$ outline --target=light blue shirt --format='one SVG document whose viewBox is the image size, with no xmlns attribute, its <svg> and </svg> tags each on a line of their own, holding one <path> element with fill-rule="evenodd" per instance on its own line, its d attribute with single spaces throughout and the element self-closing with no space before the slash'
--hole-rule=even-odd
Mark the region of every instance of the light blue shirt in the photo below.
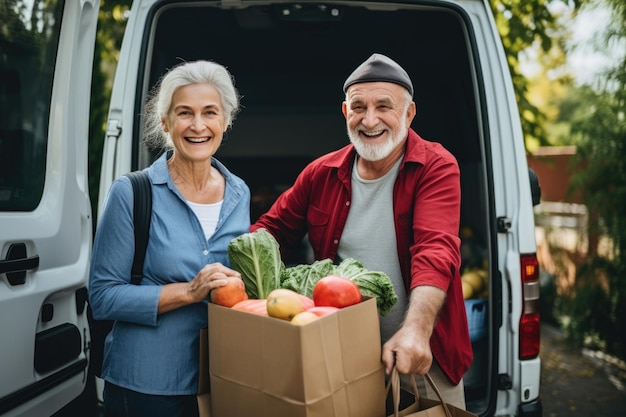
<svg viewBox="0 0 626 417">
<path fill-rule="evenodd" d="M 199 333 L 200 329 L 207 326 L 207 301 L 186 306 L 157 316 L 158 300 L 163 284 L 191 281 L 205 265 L 218 262 L 230 267 L 227 255 L 227 246 L 232 239 L 250 230 L 250 192 L 248 186 L 214 158 L 211 163 L 224 175 L 226 185 L 224 199 L 215 232 L 207 241 L 199 220 L 173 183 L 167 167 L 167 153 L 163 155 L 146 169 L 151 182 L 153 200 L 149 241 L 144 262 L 143 277 L 140 285 L 130 284 L 130 273 L 134 255 L 133 200 L 132 184 L 125 175 L 113 182 L 100 217 L 94 243 L 90 275 L 89 301 L 95 318 L 117 320 L 105 343 L 102 378 L 116 385 L 147 394 L 162 395 L 192 395 L 197 393 Z"/>
</svg>

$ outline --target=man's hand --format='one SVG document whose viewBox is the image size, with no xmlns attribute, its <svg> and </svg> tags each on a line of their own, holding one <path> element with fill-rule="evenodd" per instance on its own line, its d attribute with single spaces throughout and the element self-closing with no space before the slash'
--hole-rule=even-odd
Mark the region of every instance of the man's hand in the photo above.
<svg viewBox="0 0 626 417">
<path fill-rule="evenodd" d="M 438 288 L 430 286 L 420 286 L 412 288 L 409 307 L 402 327 L 384 344 L 382 352 L 382 360 L 385 366 L 385 371 L 388 376 L 395 365 L 400 374 L 424 374 L 428 372 L 432 364 L 433 358 L 430 346 L 430 338 L 432 334 L 438 313 L 445 301 L 445 292 Z"/>
<path fill-rule="evenodd" d="M 404 374 L 425 374 L 430 369 L 433 359 L 428 337 L 424 335 L 420 335 L 414 330 L 403 326 L 400 330 L 393 335 L 383 346 L 382 360 L 385 365 L 385 371 L 389 376 L 395 364 L 399 373 Z"/>
</svg>

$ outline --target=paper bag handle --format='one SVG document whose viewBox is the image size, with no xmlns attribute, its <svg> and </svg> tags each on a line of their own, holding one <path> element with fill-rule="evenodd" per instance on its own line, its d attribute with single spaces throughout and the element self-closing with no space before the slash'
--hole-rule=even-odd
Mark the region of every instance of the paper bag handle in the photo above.
<svg viewBox="0 0 626 417">
<path fill-rule="evenodd" d="M 390 379 L 386 387 L 386 396 L 389 396 L 389 391 L 391 388 L 394 408 L 394 416 L 399 417 L 400 415 L 399 405 L 400 401 L 400 380 L 399 373 L 394 365 Z M 453 417 L 439 390 L 430 374 L 426 373 L 424 377 L 436 394 L 442 406 L 447 417 Z M 410 374 L 409 376 L 414 393 L 416 403 L 419 403 L 420 397 L 414 375 Z"/>
</svg>

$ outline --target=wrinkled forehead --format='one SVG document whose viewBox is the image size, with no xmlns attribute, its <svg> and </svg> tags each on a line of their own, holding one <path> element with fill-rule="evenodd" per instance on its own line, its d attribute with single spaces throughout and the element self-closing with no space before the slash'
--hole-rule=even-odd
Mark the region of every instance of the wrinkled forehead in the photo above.
<svg viewBox="0 0 626 417">
<path fill-rule="evenodd" d="M 386 82 L 366 82 L 351 85 L 346 91 L 346 102 L 351 103 L 359 102 L 380 103 L 386 102 L 392 104 L 396 104 L 400 103 L 405 104 L 407 100 L 411 100 L 409 92 L 402 86 L 394 83 Z"/>
</svg>

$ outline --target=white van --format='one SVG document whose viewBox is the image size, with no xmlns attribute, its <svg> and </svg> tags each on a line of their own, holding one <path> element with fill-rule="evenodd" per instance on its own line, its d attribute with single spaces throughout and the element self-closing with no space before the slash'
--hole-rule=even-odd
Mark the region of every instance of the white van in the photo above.
<svg viewBox="0 0 626 417">
<path fill-rule="evenodd" d="M 134 0 L 114 81 L 103 154 L 98 210 L 113 180 L 122 174 L 149 165 L 157 156 L 141 144 L 141 116 L 147 93 L 167 69 L 184 60 L 211 59 L 227 66 L 234 76 L 244 105 L 216 156 L 235 173 L 247 181 L 253 194 L 252 221 L 267 209 L 275 197 L 291 183 L 299 171 L 313 158 L 348 143 L 341 109 L 343 80 L 355 67 L 374 52 L 386 54 L 406 68 L 413 80 L 418 111 L 412 127 L 424 138 L 442 143 L 458 158 L 462 175 L 463 268 L 475 269 L 487 278 L 487 287 L 467 302 L 475 361 L 464 377 L 469 410 L 481 416 L 541 417 L 538 294 L 538 276 L 532 204 L 538 201 L 536 176 L 529 179 L 519 115 L 505 55 L 486 0 L 343 1 L 286 1 L 236 0 L 206 1 Z M 12 398 L 45 377 L 32 370 L 34 335 L 74 318 L 85 347 L 87 342 L 82 298 L 86 275 L 91 230 L 86 185 L 86 117 L 88 82 L 85 78 L 93 44 L 89 1 L 65 1 L 65 8 L 74 12 L 74 37 L 83 29 L 86 35 L 68 43 L 76 55 L 57 59 L 55 78 L 66 86 L 48 93 L 47 108 L 27 97 L 24 127 L 32 128 L 35 113 L 48 123 L 37 144 L 48 144 L 39 184 L 40 194 L 30 206 L 6 206 L 0 197 L 0 256 L 12 265 L 11 244 L 24 243 L 26 254 L 20 258 L 41 257 L 39 269 L 26 272 L 26 284 L 12 285 L 6 270 L 0 268 L 0 318 L 3 328 L 24 332 L 11 318 L 33 314 L 30 342 L 0 341 L 0 406 L 15 408 Z M 0 196 L 6 181 L 33 181 L 30 175 L 11 180 L 38 153 L 12 148 L 9 136 L 0 136 Z M 71 264 L 60 277 L 45 282 L 64 282 L 63 290 L 50 296 L 39 292 L 35 300 L 20 301 L 18 292 L 39 285 L 36 276 L 50 268 L 62 268 L 65 261 Z M 305 245 L 285 262 L 309 262 Z M 5 380 L 5 365 L 17 375 L 28 365 L 21 382 L 15 377 Z M 57 313 L 76 299 L 76 309 L 59 318 Z M 53 303 L 53 323 L 43 322 L 49 303 Z M 83 349 L 69 364 L 85 361 Z M 19 356 L 21 362 L 13 364 L 6 351 Z M 53 240 L 55 232 L 65 239 L 63 245 Z M 54 256 L 43 260 L 48 249 Z M 5 95 L 12 81 L 0 93 Z"/>
<path fill-rule="evenodd" d="M 92 236 L 92 216 L 88 189 L 87 158 L 91 74 L 99 1 L 41 1 L 4 1 L 0 7 L 0 163 L 0 344 L 0 416 L 49 416 L 83 392 L 87 381 L 89 329 L 86 311 L 88 273 Z"/>
</svg>

